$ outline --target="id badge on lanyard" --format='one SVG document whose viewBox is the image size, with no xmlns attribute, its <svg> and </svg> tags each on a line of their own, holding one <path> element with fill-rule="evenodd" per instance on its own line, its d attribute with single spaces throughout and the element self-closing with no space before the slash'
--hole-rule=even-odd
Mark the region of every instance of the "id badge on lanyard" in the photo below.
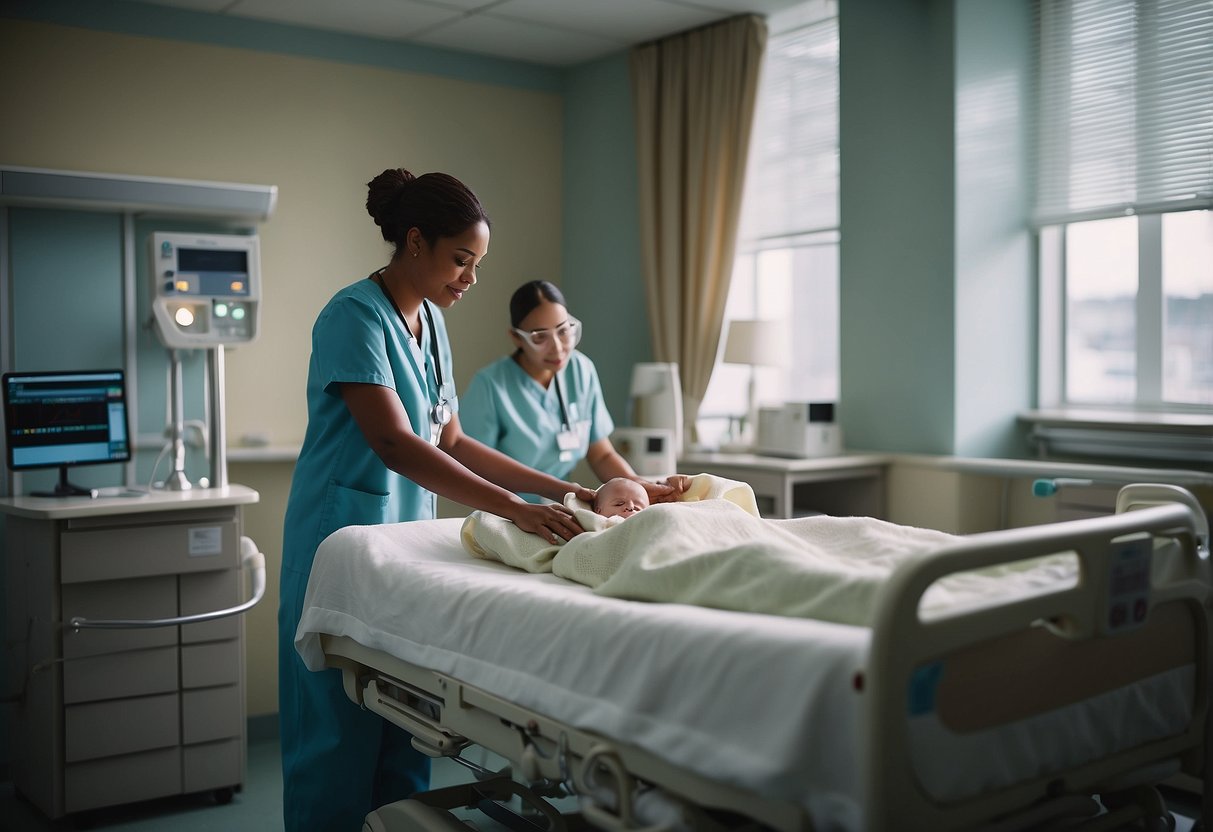
<svg viewBox="0 0 1213 832">
<path fill-rule="evenodd" d="M 559 432 L 556 437 L 561 461 L 568 461 L 574 458 L 574 454 L 580 449 L 580 437 L 577 431 L 566 427 Z"/>
</svg>

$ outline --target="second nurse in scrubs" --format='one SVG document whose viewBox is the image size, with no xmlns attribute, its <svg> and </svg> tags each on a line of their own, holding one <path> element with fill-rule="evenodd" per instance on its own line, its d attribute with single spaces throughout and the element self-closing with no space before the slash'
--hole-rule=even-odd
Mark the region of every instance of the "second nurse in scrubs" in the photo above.
<svg viewBox="0 0 1213 832">
<path fill-rule="evenodd" d="M 549 281 L 537 280 L 522 285 L 511 297 L 509 337 L 515 347 L 514 352 L 478 370 L 461 398 L 462 427 L 467 434 L 525 464 L 560 479 L 566 478 L 583 458 L 602 483 L 621 476 L 642 483 L 652 501 L 673 501 L 686 487 L 686 478 L 679 476 L 657 483 L 640 478 L 608 439 L 615 426 L 606 407 L 595 366 L 589 358 L 575 349 L 581 337 L 581 322 L 569 314 L 562 292 Z M 522 497 L 539 503 L 543 495 L 522 493 Z"/>
</svg>

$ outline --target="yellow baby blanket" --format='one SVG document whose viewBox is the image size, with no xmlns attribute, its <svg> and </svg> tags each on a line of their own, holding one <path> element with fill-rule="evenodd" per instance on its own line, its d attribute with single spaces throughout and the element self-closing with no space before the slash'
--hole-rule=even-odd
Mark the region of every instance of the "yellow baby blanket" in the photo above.
<svg viewBox="0 0 1213 832">
<path fill-rule="evenodd" d="M 654 505 L 627 518 L 603 518 L 578 505 L 573 509 L 586 532 L 563 544 L 552 545 L 498 517 L 476 512 L 462 526 L 462 541 L 470 553 L 534 572 L 548 572 L 590 586 L 599 595 L 634 600 L 682 603 L 733 610 L 812 618 L 847 624 L 870 625 L 877 590 L 899 563 L 937 551 L 958 540 L 954 535 L 862 517 L 814 517 L 768 521 L 757 516 L 750 487 L 718 482 L 691 486 L 699 499 Z M 923 610 L 930 611 L 1048 585 L 1074 574 L 1074 559 L 1063 555 L 1025 564 L 951 576 L 935 584 L 923 598 Z"/>
</svg>

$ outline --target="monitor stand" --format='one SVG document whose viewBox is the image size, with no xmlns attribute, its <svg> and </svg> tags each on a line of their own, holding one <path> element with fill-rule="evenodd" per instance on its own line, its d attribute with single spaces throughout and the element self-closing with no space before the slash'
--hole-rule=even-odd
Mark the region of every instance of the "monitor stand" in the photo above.
<svg viewBox="0 0 1213 832">
<path fill-rule="evenodd" d="M 98 495 L 96 489 L 83 488 L 70 483 L 67 478 L 68 465 L 60 465 L 59 470 L 59 479 L 53 491 L 31 492 L 31 496 L 42 497 L 58 497 L 83 496 L 94 498 Z"/>
</svg>

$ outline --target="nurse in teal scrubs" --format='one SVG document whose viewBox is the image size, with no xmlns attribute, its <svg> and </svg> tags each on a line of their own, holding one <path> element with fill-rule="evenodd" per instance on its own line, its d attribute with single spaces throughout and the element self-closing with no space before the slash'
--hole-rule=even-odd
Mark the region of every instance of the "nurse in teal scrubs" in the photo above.
<svg viewBox="0 0 1213 832">
<path fill-rule="evenodd" d="M 394 250 L 388 265 L 338 292 L 321 312 L 313 328 L 307 387 L 308 426 L 292 482 L 286 511 L 279 618 L 279 682 L 285 830 L 360 830 L 366 813 L 428 786 L 428 759 L 411 747 L 408 733 L 347 700 L 339 671 L 309 672 L 293 646 L 314 553 L 325 536 L 342 527 L 434 518 L 437 494 L 505 518 L 556 543 L 582 531 L 564 506 L 530 504 L 512 492 L 536 493 L 557 501 L 571 490 L 587 501 L 594 493 L 578 485 L 525 466 L 467 436 L 461 429 L 443 310 L 452 307 L 476 282 L 476 271 L 489 246 L 489 219 L 474 194 L 455 178 L 436 172 L 417 177 L 402 169 L 390 169 L 368 184 L 367 209 Z"/>
<path fill-rule="evenodd" d="M 514 352 L 478 370 L 462 398 L 463 428 L 468 435 L 529 466 L 563 480 L 583 458 L 602 483 L 621 476 L 642 483 L 653 502 L 674 500 L 687 486 L 687 478 L 679 476 L 657 483 L 640 478 L 608 439 L 615 426 L 605 405 L 596 367 L 588 357 L 575 349 L 581 337 L 581 322 L 568 313 L 567 304 L 558 287 L 548 281 L 537 280 L 526 283 L 513 293 L 510 303 L 511 326 L 508 334 L 515 348 Z M 538 503 L 546 495 L 531 493 L 521 495 Z"/>
</svg>

